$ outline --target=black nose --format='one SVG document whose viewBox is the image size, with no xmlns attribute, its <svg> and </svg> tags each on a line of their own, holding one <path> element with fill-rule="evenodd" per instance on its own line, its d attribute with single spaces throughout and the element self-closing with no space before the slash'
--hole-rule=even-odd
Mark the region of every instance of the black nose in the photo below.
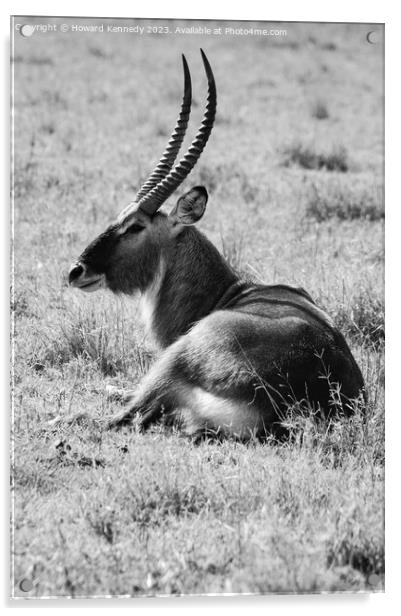
<svg viewBox="0 0 401 616">
<path fill-rule="evenodd" d="M 84 268 L 82 264 L 77 264 L 72 267 L 69 273 L 69 284 L 70 284 L 81 276 L 84 271 Z"/>
</svg>

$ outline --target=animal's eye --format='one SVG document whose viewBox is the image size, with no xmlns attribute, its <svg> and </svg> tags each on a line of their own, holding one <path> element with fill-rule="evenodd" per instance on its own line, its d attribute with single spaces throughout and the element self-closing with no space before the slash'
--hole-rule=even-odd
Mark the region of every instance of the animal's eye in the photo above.
<svg viewBox="0 0 401 616">
<path fill-rule="evenodd" d="M 136 223 L 135 223 L 128 227 L 125 233 L 128 234 L 138 233 L 144 229 L 144 227 Z"/>
</svg>

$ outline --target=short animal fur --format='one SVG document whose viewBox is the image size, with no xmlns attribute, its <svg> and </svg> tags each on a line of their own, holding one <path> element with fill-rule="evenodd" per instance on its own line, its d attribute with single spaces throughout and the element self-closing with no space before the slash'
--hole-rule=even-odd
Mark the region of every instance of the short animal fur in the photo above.
<svg viewBox="0 0 401 616">
<path fill-rule="evenodd" d="M 159 211 L 160 206 L 180 184 L 196 163 L 212 130 L 216 108 L 216 90 L 213 74 L 206 56 L 201 52 L 208 80 L 209 93 L 205 116 L 197 135 L 186 155 L 174 168 L 174 162 L 184 137 L 191 107 L 191 82 L 187 64 L 183 56 L 185 81 L 184 96 L 177 124 L 161 161 L 138 193 L 136 200 L 123 210 L 116 222 L 90 244 L 70 271 L 70 284 L 84 291 L 93 291 L 105 287 L 118 294 L 134 295 L 138 292 L 142 295 L 143 317 L 161 352 L 158 359 L 135 391 L 130 394 L 127 407 L 109 421 L 109 427 L 119 427 L 136 421 L 143 430 L 160 420 L 177 423 L 190 435 L 214 434 L 234 436 L 243 440 L 281 431 L 282 420 L 290 404 L 305 401 L 326 415 L 340 410 L 348 415 L 353 411 L 355 398 L 364 397 L 364 382 L 360 371 L 343 336 L 335 327 L 329 316 L 318 307 L 304 290 L 282 285 L 264 286 L 242 281 L 210 241 L 194 226 L 204 214 L 208 198 L 206 188 L 197 185 L 180 197 L 169 214 Z"/>
</svg>

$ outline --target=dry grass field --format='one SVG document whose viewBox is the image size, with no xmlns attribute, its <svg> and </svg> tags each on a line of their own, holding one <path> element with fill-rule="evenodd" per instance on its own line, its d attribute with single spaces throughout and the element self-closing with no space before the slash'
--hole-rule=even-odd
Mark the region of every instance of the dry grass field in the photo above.
<svg viewBox="0 0 401 616">
<path fill-rule="evenodd" d="M 16 33 L 13 52 L 14 124 L 13 451 L 13 565 L 11 594 L 18 597 L 300 592 L 379 590 L 384 588 L 384 361 L 383 48 L 366 42 L 367 25 L 280 24 L 287 30 L 287 37 L 113 34 L 62 32 L 36 33 L 27 39 Z M 237 269 L 253 279 L 302 286 L 335 320 L 347 338 L 366 378 L 369 400 L 366 412 L 322 426 L 310 416 L 290 415 L 288 441 L 244 444 L 233 442 L 194 444 L 177 433 L 158 428 L 144 435 L 134 431 L 105 432 L 87 417 L 101 418 L 119 409 L 106 398 L 105 385 L 134 386 L 154 359 L 152 344 L 143 333 L 136 300 L 121 300 L 104 291 L 86 296 L 67 287 L 68 267 L 130 200 L 160 155 L 174 125 L 182 91 L 181 53 L 185 51 L 193 78 L 194 105 L 189 132 L 192 139 L 203 112 L 206 84 L 198 47 L 204 47 L 214 70 L 218 91 L 218 114 L 214 132 L 198 165 L 181 190 L 203 183 L 211 196 L 201 227 Z M 34 584 L 28 592 L 20 589 L 23 578 Z"/>
</svg>

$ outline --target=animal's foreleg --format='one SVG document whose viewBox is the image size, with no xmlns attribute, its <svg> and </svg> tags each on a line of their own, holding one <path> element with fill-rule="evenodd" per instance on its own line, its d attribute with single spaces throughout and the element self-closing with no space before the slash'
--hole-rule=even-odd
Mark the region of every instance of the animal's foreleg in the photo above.
<svg viewBox="0 0 401 616">
<path fill-rule="evenodd" d="M 106 423 L 109 428 L 118 428 L 131 423 L 137 414 L 139 417 L 139 425 L 142 429 L 146 429 L 150 425 L 160 419 L 164 412 L 167 413 L 175 408 L 179 387 L 179 377 L 176 372 L 175 365 L 175 353 L 168 350 L 162 356 L 153 366 L 141 382 L 138 389 L 130 398 L 126 408 Z"/>
</svg>

